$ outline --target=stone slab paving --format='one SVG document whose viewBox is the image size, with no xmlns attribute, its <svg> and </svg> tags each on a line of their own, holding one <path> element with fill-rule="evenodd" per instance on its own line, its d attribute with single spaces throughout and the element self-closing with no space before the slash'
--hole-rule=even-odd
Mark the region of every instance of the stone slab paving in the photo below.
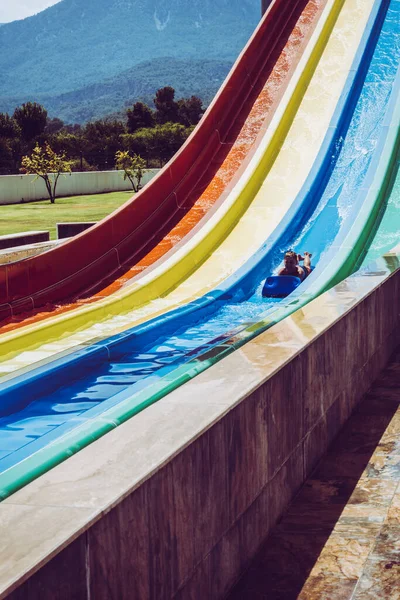
<svg viewBox="0 0 400 600">
<path fill-rule="evenodd" d="M 273 531 L 246 573 L 229 596 L 229 600 L 400 600 L 400 351 L 398 351 L 354 412 L 311 477 L 306 482 Z"/>
</svg>

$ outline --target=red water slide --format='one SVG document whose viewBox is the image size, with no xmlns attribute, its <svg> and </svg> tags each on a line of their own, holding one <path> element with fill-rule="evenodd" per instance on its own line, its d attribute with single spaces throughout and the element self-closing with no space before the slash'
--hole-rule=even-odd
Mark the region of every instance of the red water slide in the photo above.
<svg viewBox="0 0 400 600">
<path fill-rule="evenodd" d="M 254 90 L 268 75 L 299 17 L 307 5 L 314 6 L 314 18 L 318 3 L 305 0 L 275 0 L 270 7 L 198 126 L 177 154 L 145 188 L 119 209 L 90 229 L 62 245 L 43 254 L 10 264 L 0 266 L 0 320 L 21 313 L 27 313 L 44 304 L 58 302 L 104 284 L 140 260 L 160 243 L 163 238 L 190 209 L 210 182 L 232 143 L 235 134 L 245 121 L 254 101 Z"/>
</svg>

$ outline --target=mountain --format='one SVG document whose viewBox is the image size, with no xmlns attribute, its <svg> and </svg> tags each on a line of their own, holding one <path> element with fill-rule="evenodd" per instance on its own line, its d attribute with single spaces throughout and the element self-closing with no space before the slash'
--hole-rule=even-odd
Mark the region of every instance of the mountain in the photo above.
<svg viewBox="0 0 400 600">
<path fill-rule="evenodd" d="M 135 80 L 139 88 L 144 86 L 142 75 L 153 60 L 158 74 L 162 74 L 161 63 L 166 59 L 166 74 L 169 60 L 192 61 L 195 76 L 197 72 L 194 65 L 202 61 L 217 61 L 232 65 L 260 18 L 260 0 L 63 0 L 33 17 L 3 25 L 0 30 L 0 103 L 16 98 L 26 101 L 45 96 L 54 98 L 75 90 L 78 97 L 85 88 L 90 96 L 93 92 L 92 85 L 105 84 L 117 75 L 121 77 L 136 66 Z M 164 84 L 155 84 L 157 88 Z"/>
<path fill-rule="evenodd" d="M 164 58 L 140 63 L 132 68 L 122 72 L 114 77 L 76 90 L 55 95 L 49 94 L 31 94 L 30 99 L 43 105 L 47 110 L 50 117 L 58 117 L 67 123 L 82 123 L 109 115 L 114 112 L 123 110 L 134 102 L 140 100 L 153 107 L 153 99 L 158 88 L 170 84 L 176 91 L 176 99 L 193 95 L 200 97 L 207 106 L 221 85 L 231 66 L 231 61 L 203 60 L 182 60 L 171 58 Z M 12 113 L 16 107 L 27 101 L 25 96 L 6 98 L 0 96 L 0 112 Z"/>
</svg>

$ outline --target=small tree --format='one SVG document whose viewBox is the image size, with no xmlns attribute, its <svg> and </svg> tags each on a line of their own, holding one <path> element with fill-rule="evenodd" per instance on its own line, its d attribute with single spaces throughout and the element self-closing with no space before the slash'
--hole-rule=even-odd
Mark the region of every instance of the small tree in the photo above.
<svg viewBox="0 0 400 600">
<path fill-rule="evenodd" d="M 117 151 L 116 156 L 116 168 L 124 171 L 124 180 L 129 179 L 130 182 L 134 191 L 138 192 L 140 188 L 140 183 L 143 177 L 146 161 L 140 156 L 136 154 L 132 157 L 131 157 L 128 151 Z"/>
<path fill-rule="evenodd" d="M 44 180 L 51 203 L 55 203 L 57 182 L 61 173 L 71 172 L 71 163 L 66 158 L 64 154 L 56 154 L 46 142 L 44 147 L 40 147 L 37 143 L 30 156 L 23 156 L 22 162 L 21 172 L 37 175 L 35 179 L 40 177 Z"/>
</svg>

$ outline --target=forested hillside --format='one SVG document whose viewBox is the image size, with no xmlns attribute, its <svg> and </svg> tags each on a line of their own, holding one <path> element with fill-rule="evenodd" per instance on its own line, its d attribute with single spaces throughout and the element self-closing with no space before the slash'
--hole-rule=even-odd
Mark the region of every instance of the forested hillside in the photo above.
<svg viewBox="0 0 400 600">
<path fill-rule="evenodd" d="M 178 97 L 200 96 L 206 106 L 210 102 L 223 81 L 231 65 L 231 61 L 203 60 L 182 60 L 171 58 L 164 58 L 144 62 L 102 82 L 92 84 L 73 91 L 59 94 L 33 94 L 28 97 L 46 106 L 50 116 L 59 118 L 68 123 L 82 123 L 120 111 L 139 99 L 153 107 L 153 98 L 157 89 L 166 85 L 171 85 L 176 91 Z M 0 112 L 12 113 L 16 107 L 26 101 L 26 95 L 12 98 L 0 97 Z"/>
<path fill-rule="evenodd" d="M 116 104 L 151 97 L 155 89 L 168 84 L 184 95 L 195 93 L 205 99 L 213 94 L 254 29 L 260 17 L 260 0 L 64 0 L 33 17 L 3 25 L 0 29 L 0 110 L 12 110 L 16 104 L 27 101 L 45 101 L 52 115 L 80 121 L 99 116 L 117 108 Z M 77 110 L 67 113 L 73 103 L 77 103 Z"/>
</svg>

